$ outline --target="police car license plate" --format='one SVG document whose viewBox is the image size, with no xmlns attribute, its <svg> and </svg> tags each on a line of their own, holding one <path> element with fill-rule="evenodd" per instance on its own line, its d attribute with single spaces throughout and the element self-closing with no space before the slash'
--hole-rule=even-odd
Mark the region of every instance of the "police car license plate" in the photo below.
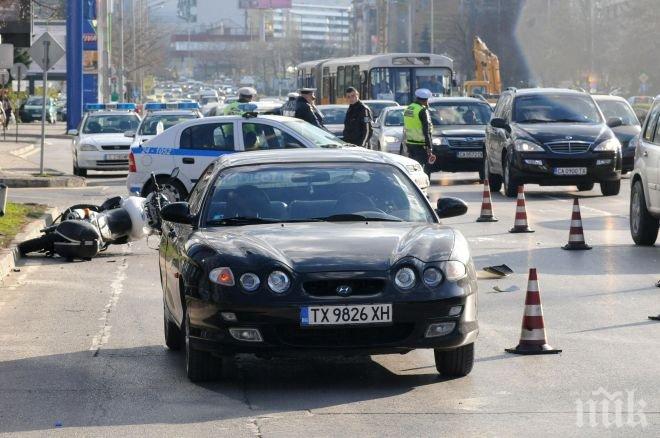
<svg viewBox="0 0 660 438">
<path fill-rule="evenodd" d="M 128 154 L 106 154 L 105 156 L 105 160 L 128 160 Z"/>
<path fill-rule="evenodd" d="M 351 305 L 329 306 L 318 306 L 300 307 L 301 326 L 367 324 L 382 323 L 392 323 L 392 304 L 370 304 L 368 305 Z"/>
<path fill-rule="evenodd" d="M 483 158 L 483 152 L 481 151 L 460 151 L 458 152 L 457 153 L 457 158 L 463 158 L 467 159 L 478 158 Z"/>
<path fill-rule="evenodd" d="M 587 174 L 587 168 L 585 167 L 573 167 L 569 168 L 554 168 L 554 174 L 558 176 L 582 176 Z"/>
</svg>

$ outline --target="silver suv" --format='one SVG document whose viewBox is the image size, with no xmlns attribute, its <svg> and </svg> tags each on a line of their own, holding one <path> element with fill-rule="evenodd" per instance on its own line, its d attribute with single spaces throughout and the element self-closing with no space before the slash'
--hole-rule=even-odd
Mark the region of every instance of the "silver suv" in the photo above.
<svg viewBox="0 0 660 438">
<path fill-rule="evenodd" d="M 634 167 L 631 179 L 630 228 L 633 239 L 637 245 L 651 246 L 655 244 L 658 235 L 660 216 L 660 96 L 655 99 L 642 128 L 641 134 L 630 141 L 635 143 L 635 156 Z"/>
</svg>

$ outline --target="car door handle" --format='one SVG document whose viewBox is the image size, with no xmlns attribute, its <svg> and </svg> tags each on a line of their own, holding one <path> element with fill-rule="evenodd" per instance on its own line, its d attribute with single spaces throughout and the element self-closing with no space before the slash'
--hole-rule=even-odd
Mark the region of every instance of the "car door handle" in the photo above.
<svg viewBox="0 0 660 438">
<path fill-rule="evenodd" d="M 186 164 L 194 164 L 195 162 L 194 158 L 186 157 L 185 156 L 182 160 L 183 163 Z"/>
</svg>

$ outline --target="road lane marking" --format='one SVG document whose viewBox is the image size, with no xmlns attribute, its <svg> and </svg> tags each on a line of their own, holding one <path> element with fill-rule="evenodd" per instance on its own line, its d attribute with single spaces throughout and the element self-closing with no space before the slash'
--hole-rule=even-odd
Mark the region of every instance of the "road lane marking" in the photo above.
<svg viewBox="0 0 660 438">
<path fill-rule="evenodd" d="M 102 312 L 98 320 L 102 323 L 99 330 L 92 340 L 89 350 L 93 352 L 94 357 L 98 356 L 100 350 L 109 340 L 111 332 L 110 317 L 112 312 L 116 306 L 123 291 L 124 287 L 124 281 L 127 277 L 126 273 L 128 266 L 128 259 L 124 257 L 115 272 L 114 279 L 111 284 L 111 293 L 109 299 Z"/>
</svg>

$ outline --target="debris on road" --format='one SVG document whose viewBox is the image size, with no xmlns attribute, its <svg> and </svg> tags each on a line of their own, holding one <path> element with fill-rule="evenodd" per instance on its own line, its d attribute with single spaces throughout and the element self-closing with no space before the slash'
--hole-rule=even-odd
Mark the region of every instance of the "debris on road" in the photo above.
<svg viewBox="0 0 660 438">
<path fill-rule="evenodd" d="M 492 288 L 495 292 L 499 293 L 510 292 L 514 292 L 519 290 L 519 287 L 513 285 L 505 289 L 501 289 L 499 286 L 495 286 Z"/>
<path fill-rule="evenodd" d="M 504 277 L 509 275 L 513 273 L 514 271 L 509 267 L 505 264 L 500 265 L 483 267 L 483 271 L 496 275 L 500 277 Z"/>
</svg>

